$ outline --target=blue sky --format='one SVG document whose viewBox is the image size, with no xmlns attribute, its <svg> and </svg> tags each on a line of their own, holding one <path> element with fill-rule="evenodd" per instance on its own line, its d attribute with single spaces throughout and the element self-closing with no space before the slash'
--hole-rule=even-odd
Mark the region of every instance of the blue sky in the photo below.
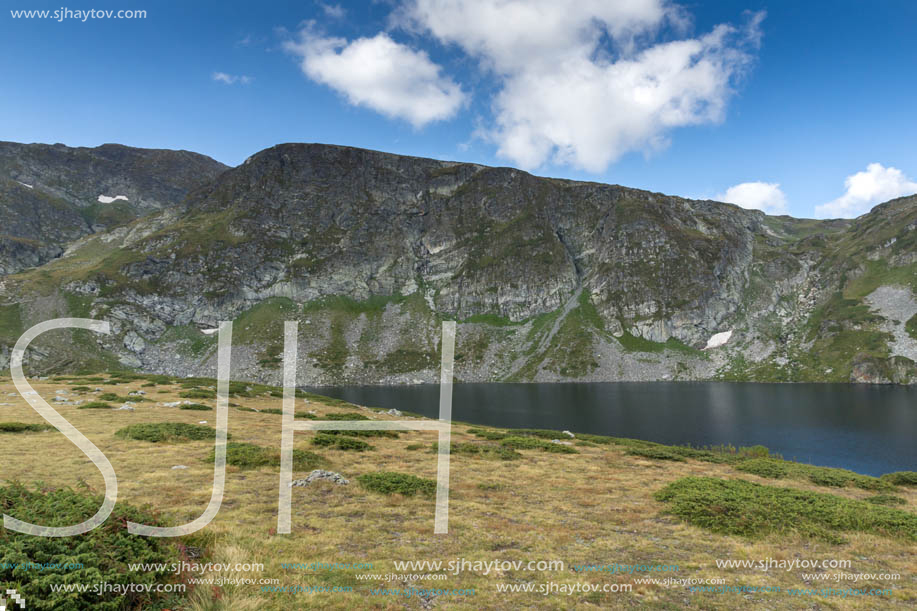
<svg viewBox="0 0 917 611">
<path fill-rule="evenodd" d="M 393 0 L 370 2 L 211 2 L 95 1 L 68 9 L 146 10 L 145 19 L 14 19 L 10 10 L 62 9 L 62 3 L 10 0 L 0 18 L 0 77 L 5 85 L 0 101 L 0 139 L 88 146 L 114 141 L 134 146 L 190 149 L 235 166 L 254 152 L 281 142 L 326 142 L 436 158 L 521 167 L 537 174 L 608 182 L 695 198 L 716 198 L 796 216 L 855 216 L 892 197 L 917 192 L 917 123 L 914 119 L 917 4 L 908 0 L 804 2 L 666 2 L 662 0 L 529 0 Z"/>
</svg>

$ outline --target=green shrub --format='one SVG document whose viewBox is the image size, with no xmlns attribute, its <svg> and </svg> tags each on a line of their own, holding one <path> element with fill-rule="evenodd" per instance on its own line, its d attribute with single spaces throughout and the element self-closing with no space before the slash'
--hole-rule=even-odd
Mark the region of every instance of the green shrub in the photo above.
<svg viewBox="0 0 917 611">
<path fill-rule="evenodd" d="M 501 445 L 515 449 L 541 449 L 547 443 L 534 437 L 529 437 L 509 436 L 511 437 L 506 437 L 500 441 Z"/>
<path fill-rule="evenodd" d="M 126 402 L 130 399 L 120 396 L 115 393 L 109 393 L 100 394 L 98 398 L 102 401 L 119 402 Z"/>
<path fill-rule="evenodd" d="M 361 440 L 350 437 L 337 435 L 331 435 L 326 432 L 319 432 L 313 439 L 313 444 L 323 447 L 328 447 L 341 450 L 356 451 L 363 451 L 373 449 L 373 446 Z"/>
<path fill-rule="evenodd" d="M 405 450 L 410 451 L 415 451 L 425 448 L 424 444 L 420 443 L 413 443 L 415 444 L 410 444 L 406 446 L 405 445 Z"/>
<path fill-rule="evenodd" d="M 23 534 L 6 529 L 0 530 L 0 582 L 22 595 L 29 609 L 42 611 L 57 610 L 95 609 L 106 611 L 125 609 L 181 607 L 183 602 L 173 595 L 166 599 L 155 593 L 129 593 L 124 595 L 108 592 L 98 595 L 91 590 L 84 592 L 53 592 L 52 587 L 76 583 L 132 583 L 141 584 L 170 583 L 176 578 L 167 571 L 134 572 L 128 571 L 128 563 L 170 564 L 181 560 L 172 539 L 131 535 L 125 528 L 128 520 L 143 524 L 160 525 L 156 517 L 119 501 L 112 513 L 102 525 L 88 533 L 67 537 L 42 537 Z M 64 526 L 80 523 L 95 514 L 104 499 L 100 496 L 64 489 L 43 492 L 29 490 L 20 483 L 0 487 L 0 505 L 5 513 L 25 521 L 50 526 Z M 10 563 L 81 563 L 81 568 L 66 567 L 29 570 L 8 568 Z"/>
<path fill-rule="evenodd" d="M 831 471 L 811 471 L 808 476 L 810 481 L 817 485 L 829 487 L 844 487 L 852 480 L 844 474 Z"/>
<path fill-rule="evenodd" d="M 880 477 L 881 480 L 891 485 L 910 486 L 917 486 L 917 472 L 913 471 L 900 471 L 886 474 Z"/>
<path fill-rule="evenodd" d="M 362 414 L 354 412 L 344 412 L 342 413 L 329 413 L 319 418 L 320 420 L 333 421 L 365 421 L 370 419 Z"/>
<path fill-rule="evenodd" d="M 87 392 L 91 390 L 91 388 L 87 386 L 75 386 L 70 389 L 75 392 Z"/>
<path fill-rule="evenodd" d="M 500 440 L 505 438 L 509 435 L 504 432 L 476 428 L 468 429 L 467 433 L 489 440 L 494 441 Z"/>
<path fill-rule="evenodd" d="M 280 451 L 274 448 L 268 448 L 248 443 L 229 442 L 226 447 L 226 464 L 238 467 L 242 469 L 251 469 L 266 466 L 279 466 L 281 461 Z M 325 460 L 317 454 L 299 449 L 292 449 L 292 465 L 294 470 L 300 471 L 313 469 L 325 464 Z M 210 462 L 215 462 L 215 448 L 211 450 L 208 460 Z"/>
<path fill-rule="evenodd" d="M 685 462 L 685 458 L 672 451 L 664 446 L 657 447 L 634 447 L 627 451 L 627 454 L 647 458 L 658 460 L 666 460 L 678 462 Z"/>
<path fill-rule="evenodd" d="M 212 407 L 206 405 L 195 403 L 189 404 L 182 404 L 180 407 L 181 410 L 202 411 L 213 411 Z"/>
<path fill-rule="evenodd" d="M 674 454 L 687 458 L 691 458 L 700 461 L 720 464 L 734 462 L 737 457 L 732 455 L 726 455 L 705 449 L 700 449 L 687 446 L 662 446 Z"/>
<path fill-rule="evenodd" d="M 361 452 L 366 450 L 373 449 L 373 446 L 363 441 L 357 439 L 346 437 L 340 437 L 336 445 L 337 449 L 344 450 L 359 451 Z"/>
<path fill-rule="evenodd" d="M 331 435 L 342 435 L 354 437 L 379 437 L 396 439 L 400 438 L 398 431 L 390 430 L 326 430 L 321 432 L 323 433 Z"/>
<path fill-rule="evenodd" d="M 115 435 L 119 437 L 156 443 L 161 442 L 184 441 L 197 441 L 206 440 L 211 441 L 215 439 L 215 429 L 206 426 L 182 423 L 165 422 L 167 423 L 143 423 L 131 425 L 117 431 Z M 227 433 L 227 439 L 231 438 L 231 434 Z"/>
<path fill-rule="evenodd" d="M 394 472 L 376 472 L 361 475 L 356 478 L 364 488 L 370 491 L 385 494 L 401 494 L 405 496 L 413 496 L 417 494 L 430 497 L 434 496 L 436 492 L 436 482 L 430 479 L 420 478 L 412 475 Z"/>
<path fill-rule="evenodd" d="M 740 462 L 734 467 L 738 470 L 767 478 L 778 479 L 785 477 L 788 473 L 788 469 L 781 462 L 766 458 L 755 458 Z"/>
<path fill-rule="evenodd" d="M 870 503 L 889 506 L 894 505 L 906 505 L 907 501 L 904 499 L 893 495 L 881 494 L 864 499 Z"/>
<path fill-rule="evenodd" d="M 42 432 L 52 430 L 55 428 L 46 424 L 33 424 L 17 422 L 2 422 L 0 425 L 0 433 L 12 433 L 35 432 Z"/>
<path fill-rule="evenodd" d="M 562 431 L 539 429 L 512 429 L 506 434 L 516 437 L 534 437 L 548 440 L 566 438 Z"/>
<path fill-rule="evenodd" d="M 237 410 L 247 412 L 259 412 L 259 410 L 249 407 L 244 406 L 243 406 L 236 407 Z"/>
<path fill-rule="evenodd" d="M 768 458 L 770 455 L 769 449 L 761 444 L 749 447 L 739 447 L 739 455 L 751 458 Z"/>
<path fill-rule="evenodd" d="M 510 447 L 495 444 L 473 443 L 450 443 L 450 453 L 453 454 L 473 456 L 485 458 L 504 460 L 514 460 L 522 458 L 524 456 Z M 432 453 L 438 453 L 439 449 L 438 442 L 433 442 L 432 447 Z"/>
<path fill-rule="evenodd" d="M 844 487 L 849 485 L 866 490 L 893 490 L 894 486 L 888 482 L 871 476 L 867 476 L 843 469 L 816 466 L 797 463 L 786 463 L 790 470 L 791 474 L 795 474 L 799 479 L 807 479 L 815 484 L 830 487 Z"/>
<path fill-rule="evenodd" d="M 523 437 L 512 436 L 503 438 L 500 442 L 501 445 L 515 449 L 538 449 L 546 452 L 555 453 L 575 454 L 579 452 L 572 447 L 564 444 L 558 444 L 533 437 Z"/>
<path fill-rule="evenodd" d="M 112 405 L 108 403 L 100 401 L 94 401 L 79 405 L 77 409 L 113 409 Z"/>
<path fill-rule="evenodd" d="M 606 445 L 614 443 L 614 438 L 607 436 L 596 435 L 592 434 L 588 434 L 576 433 L 576 439 L 578 440 L 604 445 Z"/>
<path fill-rule="evenodd" d="M 212 390 L 192 389 L 179 393 L 179 397 L 183 398 L 196 399 L 216 399 L 216 392 Z"/>
<path fill-rule="evenodd" d="M 839 532 L 856 531 L 917 541 L 917 514 L 845 498 L 830 494 L 763 485 L 743 480 L 726 480 L 708 477 L 686 477 L 673 482 L 656 493 L 655 498 L 669 505 L 670 512 L 690 523 L 717 533 L 757 538 L 794 533 L 835 543 L 844 542 Z"/>
<path fill-rule="evenodd" d="M 573 447 L 564 444 L 560 444 L 548 442 L 547 444 L 541 447 L 542 451 L 550 453 L 567 454 L 577 454 L 580 452 Z"/>
</svg>

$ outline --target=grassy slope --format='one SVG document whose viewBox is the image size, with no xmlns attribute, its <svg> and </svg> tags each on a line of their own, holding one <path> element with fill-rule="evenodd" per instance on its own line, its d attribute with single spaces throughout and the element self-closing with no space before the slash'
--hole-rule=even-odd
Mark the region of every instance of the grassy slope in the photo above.
<svg viewBox="0 0 917 611">
<path fill-rule="evenodd" d="M 846 529 L 824 533 L 818 528 L 797 529 L 794 523 L 778 525 L 780 533 L 754 537 L 714 534 L 709 527 L 690 525 L 711 520 L 728 532 L 742 532 L 744 509 L 735 514 L 715 512 L 718 489 L 705 482 L 754 482 L 786 501 L 788 493 L 828 495 L 829 506 L 865 516 L 862 501 L 877 493 L 820 472 L 814 484 L 811 469 L 763 457 L 760 448 L 741 453 L 693 451 L 634 441 L 581 436 L 576 455 L 548 453 L 513 436 L 509 443 L 522 458 L 503 460 L 461 451 L 452 456 L 449 535 L 433 536 L 433 501 L 426 496 L 384 496 L 365 490 L 357 477 L 379 471 L 394 471 L 432 479 L 436 470 L 432 433 L 410 432 L 395 438 L 367 438 L 373 449 L 362 453 L 316 447 L 309 442 L 310 433 L 296 433 L 295 447 L 321 455 L 326 466 L 351 480 L 349 487 L 320 483 L 293 490 L 292 536 L 275 536 L 278 477 L 274 459 L 257 468 L 228 467 L 223 509 L 206 530 L 206 562 L 264 562 L 265 573 L 212 573 L 212 577 L 278 578 L 283 585 L 352 586 L 353 593 L 263 594 L 253 585 L 199 587 L 190 597 L 187 609 L 348 609 L 423 608 L 421 599 L 369 596 L 370 587 L 399 587 L 404 584 L 357 580 L 357 573 L 396 573 L 391 560 L 564 560 L 569 568 L 563 572 L 497 572 L 486 576 L 469 571 L 442 581 L 415 583 L 418 587 L 476 588 L 476 597 L 436 598 L 438 607 L 465 609 L 498 608 L 566 609 L 574 606 L 645 609 L 766 607 L 772 609 L 809 609 L 815 605 L 843 609 L 907 608 L 917 599 L 913 577 L 917 565 L 907 527 L 880 535 Z M 120 395 L 142 388 L 153 401 L 136 405 L 135 411 L 82 410 L 64 405 L 57 409 L 108 455 L 119 477 L 119 499 L 138 506 L 150 505 L 175 523 L 199 516 L 210 496 L 212 442 L 152 443 L 116 437 L 114 431 L 134 423 L 213 421 L 215 414 L 160 407 L 194 386 L 206 390 L 212 380 L 192 380 L 174 384 L 165 378 L 141 379 L 110 385 L 101 379 L 62 380 L 35 383 L 43 397 L 70 386 L 100 387 Z M 551 595 L 497 594 L 496 583 L 632 583 L 630 576 L 571 572 L 571 564 L 679 564 L 678 578 L 725 577 L 727 585 L 773 585 L 804 588 L 799 571 L 717 570 L 715 559 L 850 559 L 850 573 L 901 573 L 901 582 L 874 580 L 858 586 L 895 588 L 891 597 L 826 598 L 780 594 L 692 594 L 685 588 L 637 584 L 629 594 Z M 6 433 L 0 452 L 5 479 L 42 480 L 49 486 L 84 484 L 99 493 L 104 488 L 99 473 L 61 434 L 53 433 Z M 278 449 L 281 421 L 276 414 L 252 411 L 280 407 L 276 389 L 238 383 L 229 422 L 233 442 Z M 297 411 L 315 410 L 317 417 L 353 410 L 375 419 L 388 416 L 312 396 L 297 399 Z M 500 444 L 507 434 L 491 429 L 454 426 L 455 444 Z M 373 562 L 372 571 L 286 570 L 279 563 Z M 3 420 L 38 424 L 42 420 L 19 398 L 7 397 Z M 868 514 L 881 526 L 886 516 L 917 516 L 917 488 L 901 487 L 891 493 L 905 501 L 902 514 Z M 758 487 L 725 498 L 760 498 Z M 0 397 L 14 390 L 7 379 L 0 382 Z M 690 499 L 704 500 L 699 508 L 713 513 L 698 513 Z M 551 433 L 529 432 L 533 440 Z M 767 477 L 736 469 L 738 465 Z M 87 401 L 96 395 L 82 390 Z"/>
</svg>

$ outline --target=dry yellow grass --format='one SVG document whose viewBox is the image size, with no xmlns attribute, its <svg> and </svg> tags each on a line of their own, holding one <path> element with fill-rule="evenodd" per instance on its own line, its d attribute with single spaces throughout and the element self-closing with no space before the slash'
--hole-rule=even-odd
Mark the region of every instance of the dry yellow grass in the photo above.
<svg viewBox="0 0 917 611">
<path fill-rule="evenodd" d="M 436 433 L 407 432 L 398 439 L 370 438 L 374 451 L 355 453 L 312 447 L 312 433 L 295 433 L 296 447 L 318 452 L 328 460 L 328 467 L 351 480 L 349 487 L 322 482 L 293 489 L 292 535 L 277 536 L 278 468 L 243 470 L 227 466 L 227 484 L 221 511 L 206 530 L 213 542 L 206 561 L 221 563 L 264 563 L 264 573 L 222 573 L 222 577 L 278 578 L 282 586 L 352 586 L 353 593 L 263 593 L 259 585 L 225 585 L 221 588 L 199 587 L 188 597 L 188 609 L 415 609 L 435 607 L 454 609 L 684 608 L 851 609 L 913 608 L 917 600 L 917 560 L 912 546 L 901 540 L 846 532 L 847 544 L 834 545 L 793 536 L 761 541 L 712 534 L 666 515 L 652 494 L 669 482 L 690 475 L 737 478 L 864 499 L 872 493 L 856 489 L 831 490 L 796 481 L 766 480 L 720 465 L 689 460 L 683 463 L 662 462 L 630 456 L 619 446 L 578 446 L 579 454 L 565 455 L 522 449 L 523 460 L 503 461 L 453 454 L 452 460 L 449 535 L 433 535 L 434 502 L 424 497 L 385 497 L 365 491 L 354 479 L 360 474 L 387 469 L 435 479 L 437 458 L 429 450 Z M 153 403 L 139 403 L 135 411 L 81 410 L 69 405 L 56 408 L 107 455 L 119 478 L 119 500 L 155 508 L 174 523 L 194 520 L 210 499 L 213 468 L 206 460 L 213 442 L 152 443 L 116 438 L 113 432 L 127 425 L 142 422 L 214 422 L 215 412 L 179 410 L 158 404 L 178 400 L 178 386 L 144 387 Z M 715 559 L 851 559 L 850 573 L 900 573 L 900 581 L 857 583 L 856 587 L 894 588 L 891 597 L 794 597 L 786 593 L 748 594 L 691 593 L 686 586 L 634 585 L 631 593 L 565 594 L 497 593 L 497 583 L 632 583 L 633 577 L 603 573 L 576 573 L 573 564 L 677 564 L 680 572 L 655 577 L 723 578 L 728 586 L 840 587 L 852 584 L 803 583 L 800 570 L 718 570 Z M 0 454 L 4 480 L 41 481 L 53 486 L 77 486 L 81 481 L 97 492 L 104 490 L 101 475 L 61 433 L 0 434 Z M 370 595 L 370 588 L 412 585 L 396 582 L 357 580 L 357 573 L 397 574 L 392 560 L 562 560 L 568 568 L 561 572 L 496 571 L 486 575 L 468 571 L 441 581 L 415 582 L 417 588 L 474 588 L 476 595 L 427 599 Z M 280 415 L 230 410 L 229 425 L 233 440 L 280 448 Z M 0 421 L 43 422 L 6 379 L 0 381 L 0 404 Z M 372 563 L 373 570 L 282 570 L 281 563 Z M 255 408 L 280 408 L 280 398 L 231 399 L 232 403 Z M 34 388 L 48 400 L 67 383 L 33 382 Z M 340 408 L 297 400 L 298 411 L 339 412 Z M 122 395 L 142 387 L 142 381 L 114 386 L 88 383 Z M 464 425 L 453 427 L 453 442 L 475 441 Z M 909 512 L 917 510 L 917 490 L 902 488 Z M 424 443 L 426 449 L 409 451 L 406 445 Z M 389 419 L 385 414 L 363 411 L 372 418 Z"/>
</svg>

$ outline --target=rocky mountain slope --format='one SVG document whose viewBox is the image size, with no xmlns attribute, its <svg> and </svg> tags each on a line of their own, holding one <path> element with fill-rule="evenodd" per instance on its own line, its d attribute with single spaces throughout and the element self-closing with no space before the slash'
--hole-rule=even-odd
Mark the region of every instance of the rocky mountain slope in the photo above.
<svg viewBox="0 0 917 611">
<path fill-rule="evenodd" d="M 189 191 L 210 181 L 227 168 L 209 157 L 185 151 L 135 149 L 115 144 L 108 144 L 93 148 L 72 148 L 61 145 L 0 143 L 0 218 L 4 219 L 0 233 L 0 274 L 8 274 L 39 265 L 61 255 L 69 243 L 80 237 L 120 225 L 160 209 L 178 204 Z"/>
<path fill-rule="evenodd" d="M 285 143 L 258 153 L 241 165 L 204 180 L 202 171 L 169 174 L 172 185 L 184 184 L 187 195 L 172 206 L 164 196 L 127 195 L 149 205 L 131 213 L 144 216 L 112 230 L 76 237 L 63 257 L 0 279 L 0 364 L 19 331 L 54 316 L 88 316 L 109 320 L 115 333 L 107 338 L 58 331 L 37 343 L 29 362 L 35 371 L 128 367 L 171 374 L 213 374 L 215 361 L 215 327 L 220 320 L 234 320 L 234 377 L 275 383 L 279 381 L 283 320 L 300 320 L 299 380 L 304 384 L 429 382 L 437 379 L 439 326 L 444 319 L 459 320 L 456 376 L 465 381 L 515 381 L 709 379 L 804 381 L 914 382 L 917 327 L 917 197 L 901 198 L 852 221 L 819 221 L 777 217 L 713 201 L 695 201 L 611 185 L 539 178 L 518 170 L 430 160 L 329 145 Z M 24 206 L 5 193 L 0 204 Z"/>
</svg>

